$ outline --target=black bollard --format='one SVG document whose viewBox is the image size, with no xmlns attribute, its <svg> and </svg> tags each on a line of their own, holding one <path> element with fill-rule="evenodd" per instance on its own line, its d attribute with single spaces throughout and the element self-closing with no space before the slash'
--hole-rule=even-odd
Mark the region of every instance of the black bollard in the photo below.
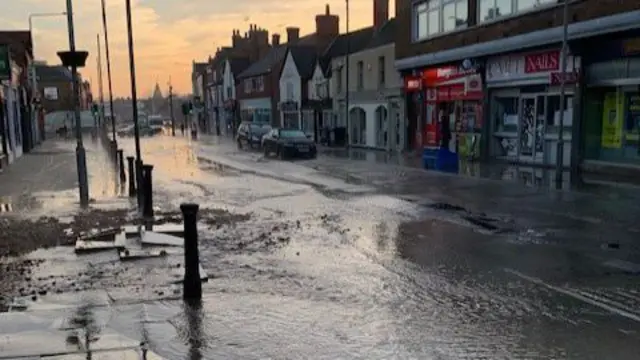
<svg viewBox="0 0 640 360">
<path fill-rule="evenodd" d="M 152 175 L 153 165 L 145 164 L 143 166 L 143 172 L 142 170 L 144 184 L 143 187 L 144 194 L 143 199 L 143 216 L 146 218 L 153 218 L 154 214 L 153 208 L 152 187 Z"/>
<path fill-rule="evenodd" d="M 125 170 L 124 159 L 123 150 L 121 149 L 117 150 L 119 167 L 120 174 L 121 186 L 125 186 L 124 185 L 126 181 L 126 175 Z"/>
<path fill-rule="evenodd" d="M 109 156 L 113 162 L 114 161 L 117 165 L 117 156 L 116 158 L 117 152 L 117 144 L 115 140 L 111 140 L 109 143 Z"/>
<path fill-rule="evenodd" d="M 134 164 L 134 157 L 128 155 L 127 159 L 128 163 L 129 179 L 129 197 L 135 197 L 136 195 L 135 171 Z"/>
<path fill-rule="evenodd" d="M 135 170 L 136 178 L 135 176 L 136 184 L 136 190 L 137 188 L 136 195 L 139 215 L 143 215 L 143 208 L 144 204 L 143 200 L 144 194 L 144 190 L 143 167 L 143 163 L 141 159 L 137 158 L 134 163 L 135 165 Z"/>
<path fill-rule="evenodd" d="M 185 261 L 184 266 L 185 270 L 183 282 L 183 298 L 186 300 L 198 300 L 202 298 L 202 285 L 199 270 L 200 267 L 199 258 L 197 224 L 197 216 L 199 208 L 199 204 L 187 203 L 179 205 L 183 214 L 184 228 L 184 247 Z"/>
</svg>

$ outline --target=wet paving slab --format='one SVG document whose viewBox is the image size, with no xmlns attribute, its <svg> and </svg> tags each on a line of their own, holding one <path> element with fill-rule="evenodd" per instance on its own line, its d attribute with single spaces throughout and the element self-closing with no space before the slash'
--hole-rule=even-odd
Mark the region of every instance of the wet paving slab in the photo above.
<svg viewBox="0 0 640 360">
<path fill-rule="evenodd" d="M 60 318 L 73 313 L 87 298 L 96 297 L 106 327 L 126 338 L 148 342 L 151 349 L 164 358 L 333 359 L 531 359 L 568 358 L 591 359 L 635 359 L 640 351 L 638 322 L 633 319 L 635 285 L 629 274 L 607 274 L 599 262 L 581 252 L 561 251 L 548 244 L 550 233 L 471 207 L 413 201 L 363 185 L 342 183 L 347 190 L 339 193 L 340 180 L 296 163 L 254 162 L 252 154 L 218 155 L 211 150 L 207 158 L 225 164 L 216 170 L 196 155 L 186 169 L 174 171 L 161 160 L 172 151 L 144 155 L 158 164 L 157 207 L 173 207 L 185 199 L 247 215 L 240 221 L 212 221 L 201 218 L 200 247 L 202 265 L 211 278 L 203 286 L 205 294 L 201 305 L 185 304 L 180 298 L 179 285 L 162 283 L 170 276 L 159 274 L 161 260 L 180 259 L 179 251 L 172 253 L 169 247 L 166 259 L 120 262 L 116 253 L 87 255 L 84 265 L 68 246 L 29 254 L 36 279 L 46 272 L 74 278 L 90 279 L 86 289 L 47 293 L 28 305 L 23 314 Z M 504 233 L 488 227 L 487 223 L 510 229 Z M 54 279 L 44 279 L 49 286 Z"/>
</svg>

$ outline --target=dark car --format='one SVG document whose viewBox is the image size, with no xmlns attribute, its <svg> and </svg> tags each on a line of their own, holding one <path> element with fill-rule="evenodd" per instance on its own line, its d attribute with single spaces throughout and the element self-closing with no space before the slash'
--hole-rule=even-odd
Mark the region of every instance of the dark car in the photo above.
<svg viewBox="0 0 640 360">
<path fill-rule="evenodd" d="M 238 149 L 242 149 L 246 146 L 251 149 L 256 147 L 260 148 L 261 144 L 261 140 L 263 136 L 271 130 L 270 126 L 266 124 L 262 124 L 247 122 L 242 122 L 238 128 L 236 139 Z"/>
<path fill-rule="evenodd" d="M 300 130 L 294 129 L 272 129 L 271 131 L 264 135 L 262 144 L 264 151 L 265 157 L 270 155 L 271 153 L 275 153 L 279 158 L 283 159 L 291 157 L 296 157 L 315 158 L 317 154 L 316 144 L 305 133 Z"/>
</svg>

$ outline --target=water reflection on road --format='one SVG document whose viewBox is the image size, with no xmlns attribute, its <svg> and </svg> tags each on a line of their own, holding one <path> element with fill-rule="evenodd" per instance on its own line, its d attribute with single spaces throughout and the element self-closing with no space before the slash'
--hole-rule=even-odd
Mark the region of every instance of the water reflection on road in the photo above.
<svg viewBox="0 0 640 360">
<path fill-rule="evenodd" d="M 160 282 L 142 279 L 133 288 L 125 282 L 128 277 L 142 277 L 135 265 L 119 265 L 106 261 L 88 261 L 91 271 L 118 274 L 99 278 L 104 307 L 109 311 L 105 327 L 137 341 L 148 341 L 149 347 L 167 359 L 557 359 L 635 359 L 640 351 L 640 337 L 637 323 L 520 278 L 503 269 L 516 268 L 538 276 L 546 275 L 575 277 L 593 264 L 581 258 L 571 265 L 574 272 L 567 272 L 567 255 L 535 242 L 513 241 L 529 229 L 512 229 L 504 234 L 485 230 L 456 215 L 444 214 L 365 185 L 348 184 L 302 165 L 272 161 L 253 161 L 257 155 L 229 156 L 227 148 L 196 149 L 187 142 L 154 142 L 145 142 L 145 159 L 156 166 L 158 206 L 174 206 L 183 201 L 197 201 L 204 207 L 221 207 L 252 215 L 250 220 L 208 226 L 200 232 L 201 261 L 211 278 L 203 287 L 205 294 L 201 303 L 186 304 L 170 288 L 160 291 Z M 50 311 L 45 303 L 57 303 L 73 309 L 74 292 L 43 296 L 32 308 L 34 314 Z M 50 262 L 51 268 L 65 268 L 78 260 L 62 257 Z M 595 271 L 590 279 L 603 279 Z"/>
</svg>

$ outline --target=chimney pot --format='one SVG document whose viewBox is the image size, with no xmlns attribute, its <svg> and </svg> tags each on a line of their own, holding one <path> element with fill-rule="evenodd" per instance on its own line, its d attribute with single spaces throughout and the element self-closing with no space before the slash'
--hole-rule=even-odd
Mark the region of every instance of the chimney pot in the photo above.
<svg viewBox="0 0 640 360">
<path fill-rule="evenodd" d="M 374 28 L 378 29 L 383 25 L 389 20 L 389 0 L 374 0 L 374 7 L 373 12 L 374 10 L 373 18 L 374 16 L 373 22 Z"/>
<path fill-rule="evenodd" d="M 287 42 L 290 43 L 297 41 L 299 38 L 299 33 L 300 29 L 297 27 L 288 27 L 286 28 L 287 34 Z"/>
<path fill-rule="evenodd" d="M 279 46 L 280 44 L 280 34 L 274 33 L 272 36 L 272 46 Z"/>
<path fill-rule="evenodd" d="M 326 4 L 326 9 L 325 7 L 326 12 L 325 10 L 325 15 L 330 15 L 330 8 L 329 4 Z"/>
</svg>

